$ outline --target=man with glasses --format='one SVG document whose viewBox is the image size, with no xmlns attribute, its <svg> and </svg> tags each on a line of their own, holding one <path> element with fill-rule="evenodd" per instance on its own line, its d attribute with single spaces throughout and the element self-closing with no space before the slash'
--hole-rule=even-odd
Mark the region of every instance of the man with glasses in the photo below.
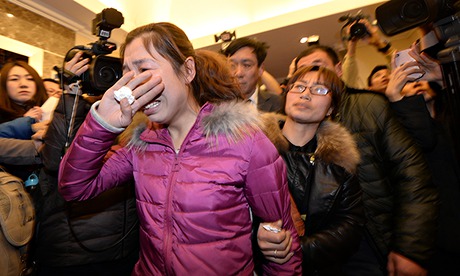
<svg viewBox="0 0 460 276">
<path fill-rule="evenodd" d="M 237 79 L 244 96 L 248 100 L 255 105 L 256 105 L 259 110 L 267 112 L 279 112 L 281 102 L 279 94 L 274 92 L 265 90 L 260 88 L 259 83 L 261 77 L 264 72 L 264 68 L 263 64 L 267 54 L 268 47 L 265 42 L 260 42 L 254 39 L 245 37 L 233 40 L 223 52 L 227 56 L 230 66 L 232 72 Z"/>
</svg>

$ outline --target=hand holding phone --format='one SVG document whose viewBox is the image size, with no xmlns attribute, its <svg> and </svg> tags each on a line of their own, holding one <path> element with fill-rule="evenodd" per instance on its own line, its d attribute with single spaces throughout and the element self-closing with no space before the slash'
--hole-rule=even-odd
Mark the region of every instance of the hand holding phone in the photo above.
<svg viewBox="0 0 460 276">
<path fill-rule="evenodd" d="M 406 49 L 404 50 L 398 51 L 395 55 L 394 63 L 396 68 L 401 66 L 408 62 L 415 61 L 416 61 L 414 58 L 409 55 L 409 53 L 411 49 Z M 408 76 L 415 80 L 417 80 L 421 78 L 424 74 L 422 73 L 414 73 Z M 416 67 L 417 69 L 421 69 L 417 66 L 413 66 Z M 414 67 L 409 67 L 412 68 Z"/>
</svg>

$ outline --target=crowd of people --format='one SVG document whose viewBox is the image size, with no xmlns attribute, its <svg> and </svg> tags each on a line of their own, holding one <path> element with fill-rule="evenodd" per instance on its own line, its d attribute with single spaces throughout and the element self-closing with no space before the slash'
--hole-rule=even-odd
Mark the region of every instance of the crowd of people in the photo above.
<svg viewBox="0 0 460 276">
<path fill-rule="evenodd" d="M 396 68 L 392 43 L 381 40 L 376 27 L 363 20 L 370 33 L 363 39 L 387 57 L 389 63 L 376 66 L 369 75 L 366 88 L 359 86 L 355 56 L 357 38 L 349 40 L 347 53 L 343 59 L 328 45 L 312 45 L 299 53 L 291 65 L 287 81 L 281 86 L 263 67 L 270 46 L 251 37 L 236 38 L 219 53 L 194 49 L 186 34 L 179 27 L 167 22 L 147 24 L 129 32 L 121 49 L 123 76 L 101 96 L 87 96 L 84 91 L 71 89 L 68 80 L 43 79 L 27 62 L 13 61 L 4 65 L 0 73 L 0 165 L 26 182 L 34 174 L 39 182 L 28 190 L 34 202 L 37 223 L 27 262 L 35 275 L 376 275 L 455 275 L 460 257 L 460 167 L 452 148 L 453 143 L 444 125 L 446 103 L 440 98 L 446 86 L 438 60 L 420 50 L 419 42 L 411 46 L 410 55 L 414 60 Z M 79 78 L 90 66 L 80 51 L 65 63 L 65 69 Z M 49 99 L 57 100 L 49 118 L 43 107 Z"/>
</svg>

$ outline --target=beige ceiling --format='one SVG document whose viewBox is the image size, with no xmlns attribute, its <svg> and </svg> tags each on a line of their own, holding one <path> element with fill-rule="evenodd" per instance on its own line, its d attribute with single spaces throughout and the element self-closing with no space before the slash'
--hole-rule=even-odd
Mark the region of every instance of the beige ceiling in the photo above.
<svg viewBox="0 0 460 276">
<path fill-rule="evenodd" d="M 345 13 L 355 14 L 359 9 L 373 18 L 375 8 L 386 1 L 379 0 L 204 0 L 29 0 L 9 0 L 12 2 L 51 19 L 77 32 L 77 43 L 82 40 L 93 41 L 98 39 L 91 34 L 91 23 L 96 14 L 100 12 L 105 8 L 112 7 L 122 12 L 126 22 L 119 29 L 113 30 L 111 40 L 118 44 L 122 42 L 126 32 L 137 26 L 157 21 L 169 21 L 181 27 L 187 34 L 196 48 L 205 48 L 217 50 L 222 46 L 214 41 L 214 35 L 227 31 L 236 31 L 236 37 L 253 36 L 268 43 L 270 47 L 265 69 L 281 80 L 286 73 L 290 62 L 306 45 L 298 43 L 301 37 L 316 34 L 320 36 L 320 42 L 338 48 L 342 45 L 339 33 L 341 26 L 337 19 Z"/>
<path fill-rule="evenodd" d="M 122 12 L 125 18 L 125 24 L 121 27 L 128 32 L 135 27 L 156 21 L 166 21 L 174 23 L 183 29 L 194 43 L 194 47 L 203 47 L 214 43 L 214 35 L 226 30 L 237 30 L 239 36 L 246 36 L 294 24 L 369 5 L 382 2 L 382 0 L 98 0 L 74 0 L 78 3 L 96 13 L 107 7 L 112 7 Z"/>
</svg>

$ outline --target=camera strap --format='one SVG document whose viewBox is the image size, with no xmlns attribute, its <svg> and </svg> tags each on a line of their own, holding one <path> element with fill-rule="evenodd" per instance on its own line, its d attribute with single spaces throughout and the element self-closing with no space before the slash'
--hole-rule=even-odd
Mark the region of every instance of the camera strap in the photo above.
<svg viewBox="0 0 460 276">
<path fill-rule="evenodd" d="M 72 111 L 68 128 L 65 146 L 65 151 L 69 147 L 71 142 L 70 138 L 73 132 L 75 121 L 78 105 L 79 100 L 81 95 L 82 95 L 81 82 L 79 79 L 78 81 L 69 85 L 69 89 L 68 93 L 70 94 L 74 94 L 75 95 L 74 100 L 74 105 L 73 103 Z"/>
</svg>

